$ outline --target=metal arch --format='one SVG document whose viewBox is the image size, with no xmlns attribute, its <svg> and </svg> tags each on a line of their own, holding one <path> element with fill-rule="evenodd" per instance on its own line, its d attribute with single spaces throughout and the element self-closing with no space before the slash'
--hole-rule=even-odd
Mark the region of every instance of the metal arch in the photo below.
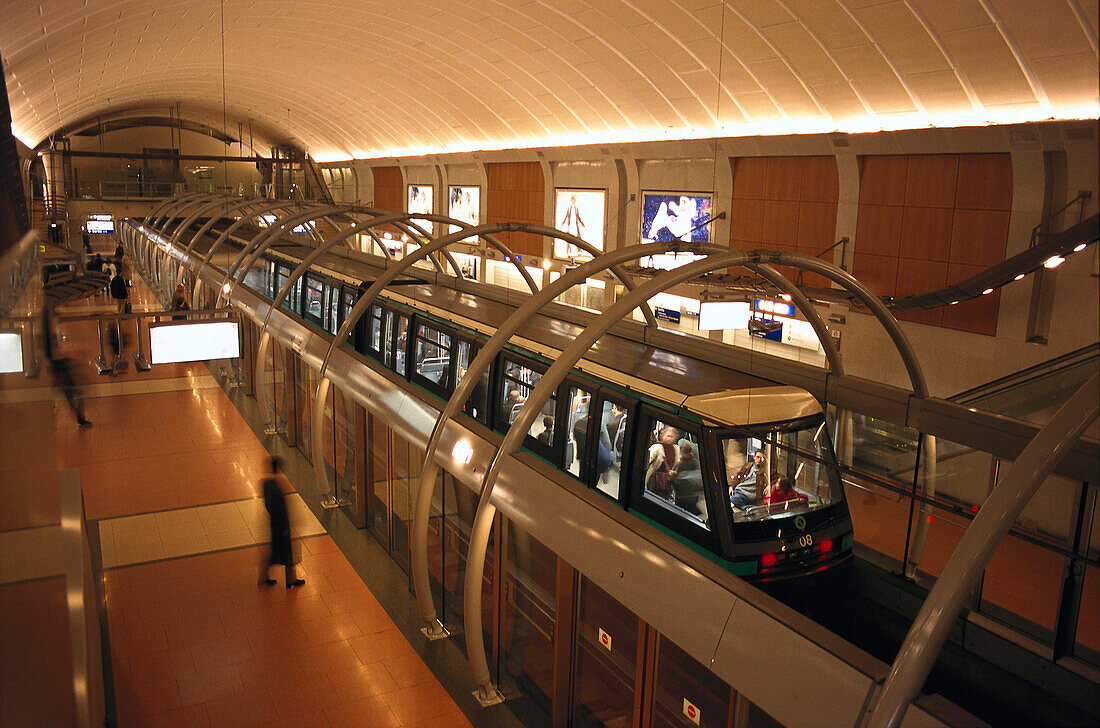
<svg viewBox="0 0 1100 728">
<path fill-rule="evenodd" d="M 914 620 L 887 676 L 865 724 L 865 728 L 892 728 L 901 725 L 907 709 L 923 685 L 950 631 L 961 608 L 1001 541 L 1053 469 L 1100 414 L 1100 376 L 1094 374 L 1057 412 L 1046 426 L 1034 437 L 993 490 L 960 540 Z"/>
<path fill-rule="evenodd" d="M 150 221 L 146 226 L 150 227 L 154 230 L 159 232 L 160 225 L 167 221 L 169 214 L 173 212 L 182 205 L 201 198 L 207 197 L 208 193 L 197 192 L 176 196 L 165 206 L 161 209 L 159 214 Z"/>
<path fill-rule="evenodd" d="M 467 570 L 465 576 L 464 617 L 468 658 L 480 701 L 493 702 L 499 694 L 492 684 L 486 658 L 481 620 L 481 591 L 478 587 L 483 577 L 486 549 L 496 508 L 491 503 L 492 491 L 504 460 L 518 450 L 529 428 L 545 403 L 583 355 L 601 336 L 640 302 L 674 285 L 715 269 L 751 263 L 773 262 L 818 271 L 861 296 L 873 297 L 858 281 L 830 264 L 803 255 L 761 251 L 740 251 L 714 254 L 703 260 L 691 263 L 655 277 L 627 295 L 602 313 L 575 339 L 565 349 L 549 368 L 529 396 L 506 434 L 483 479 L 479 502 L 472 526 L 467 555 Z M 908 345 L 896 322 L 886 313 L 903 344 Z M 914 361 L 915 379 L 923 384 L 919 363 Z"/>
<path fill-rule="evenodd" d="M 474 388 L 507 342 L 523 325 L 545 305 L 573 286 L 602 271 L 648 255 L 682 249 L 683 244 L 680 240 L 637 245 L 602 254 L 566 273 L 534 295 L 513 312 L 496 332 L 479 350 L 437 419 L 425 448 L 425 458 L 421 473 L 413 519 L 412 572 L 415 593 L 425 634 L 430 638 L 447 635 L 447 630 L 438 620 L 430 590 L 427 551 L 427 528 L 434 489 L 439 469 L 434 457 L 446 425 L 466 404 Z M 699 252 L 727 252 L 728 248 L 700 245 Z"/>
<path fill-rule="evenodd" d="M 236 230 L 252 219 L 267 212 L 277 210 L 285 210 L 295 205 L 284 200 L 275 202 L 270 202 L 250 211 L 244 216 L 230 225 L 219 236 L 207 251 L 204 259 L 213 268 L 211 261 L 215 252 L 223 245 Z M 193 247 L 201 237 L 215 223 L 212 219 L 206 226 L 193 236 L 191 242 L 184 251 L 187 256 L 193 252 Z M 197 277 L 192 294 L 192 303 L 196 301 L 202 285 L 201 279 Z M 257 200 L 252 200 L 249 204 Z"/>
<path fill-rule="evenodd" d="M 215 195 L 209 194 L 189 201 L 173 211 L 173 215 L 163 223 L 164 228 L 159 230 L 160 234 L 165 235 L 169 234 L 168 227 L 175 217 L 181 219 L 180 223 L 173 231 L 172 235 L 184 228 L 183 224 L 188 221 L 188 217 L 182 217 L 193 208 L 197 206 L 201 208 L 209 202 L 223 202 L 229 198 L 223 195 Z"/>
<path fill-rule="evenodd" d="M 483 479 L 479 501 L 471 529 L 466 562 L 464 608 L 467 654 L 479 701 L 485 703 L 498 702 L 501 698 L 491 679 L 486 657 L 482 627 L 480 582 L 483 577 L 486 549 L 496 509 L 490 501 L 495 483 L 504 462 L 518 450 L 530 427 L 546 402 L 582 356 L 601 336 L 641 302 L 674 285 L 715 269 L 740 265 L 745 262 L 760 259 L 756 251 L 729 251 L 724 253 L 711 255 L 654 277 L 616 302 L 602 313 L 571 342 L 548 369 L 527 399 L 491 461 Z"/>
<path fill-rule="evenodd" d="M 181 198 L 189 198 L 206 193 L 191 192 L 189 193 L 184 193 L 164 199 L 151 210 L 142 221 L 141 226 L 149 226 L 154 216 L 159 216 L 161 212 L 169 207 Z"/>
<path fill-rule="evenodd" d="M 226 270 L 226 282 L 234 285 L 248 272 L 265 250 L 277 240 L 282 232 L 304 222 L 314 220 L 328 213 L 348 210 L 351 206 L 308 205 L 303 211 L 286 217 L 281 217 L 249 241 L 237 255 Z"/>
<path fill-rule="evenodd" d="M 262 206 L 269 201 L 264 198 L 246 198 L 227 206 L 224 212 L 225 216 L 229 214 L 250 206 Z M 185 255 L 190 255 L 196 242 L 202 238 L 216 223 L 218 217 L 212 217 L 193 235 L 185 250 Z M 184 266 L 181 262 L 177 275 L 177 283 L 181 281 Z M 178 242 L 178 238 L 174 238 L 169 242 L 172 244 Z M 243 219 L 252 219 L 249 212 L 249 216 Z"/>
<path fill-rule="evenodd" d="M 286 283 L 280 290 L 271 303 L 265 316 L 256 353 L 256 370 L 262 372 L 271 338 L 267 331 L 271 316 L 280 307 L 292 290 L 296 281 L 309 269 L 313 262 L 352 234 L 358 232 L 358 228 L 352 227 L 338 233 L 324 241 L 299 263 L 289 276 Z M 260 411 L 266 414 L 268 402 L 265 388 L 259 388 L 255 391 Z M 317 437 L 313 439 L 313 458 L 320 456 L 323 464 L 322 438 Z M 404 217 L 403 213 L 378 218 L 371 220 L 371 224 L 386 224 L 397 218 Z"/>
<path fill-rule="evenodd" d="M 587 250 L 595 250 L 577 237 L 546 226 L 514 223 L 496 223 L 467 228 L 443 236 L 405 256 L 396 268 L 387 270 L 359 298 L 330 344 L 318 373 L 319 379 L 313 407 L 313 425 L 318 426 L 324 422 L 324 404 L 330 383 L 325 374 L 329 361 L 339 342 L 346 340 L 349 332 L 381 290 L 414 263 L 440 249 L 473 235 L 489 237 L 484 234 L 506 230 L 515 230 L 540 234 L 574 243 Z M 327 471 L 316 462 L 314 467 L 318 490 L 324 497 L 331 493 Z M 604 266 L 615 272 L 621 281 L 633 291 L 635 283 L 632 278 L 623 273 L 615 253 L 607 253 L 612 262 Z M 674 241 L 670 246 L 650 244 L 647 250 L 678 250 L 684 245 L 682 241 Z M 416 217 L 437 222 L 458 222 L 448 217 L 416 213 Z M 508 255 L 529 282 L 535 295 L 539 291 L 523 267 L 512 254 Z M 648 320 L 655 322 L 651 309 L 647 302 L 643 308 Z M 590 270 L 587 263 L 576 270 Z M 591 263 L 603 256 L 597 256 Z"/>
</svg>

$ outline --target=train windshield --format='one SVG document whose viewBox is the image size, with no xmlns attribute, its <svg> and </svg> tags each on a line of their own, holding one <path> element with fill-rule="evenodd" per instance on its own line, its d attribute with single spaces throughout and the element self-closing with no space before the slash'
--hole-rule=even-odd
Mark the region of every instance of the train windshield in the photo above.
<svg viewBox="0 0 1100 728">
<path fill-rule="evenodd" d="M 843 499 L 843 492 L 830 439 L 823 418 L 800 427 L 779 427 L 746 434 L 742 433 L 721 437 L 719 441 L 725 464 L 726 481 L 734 521 L 760 520 L 807 512 L 838 503 Z"/>
</svg>

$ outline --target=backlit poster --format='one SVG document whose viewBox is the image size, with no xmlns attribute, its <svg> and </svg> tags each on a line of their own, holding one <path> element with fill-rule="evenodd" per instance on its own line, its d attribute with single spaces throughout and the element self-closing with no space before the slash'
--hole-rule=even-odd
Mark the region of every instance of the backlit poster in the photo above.
<svg viewBox="0 0 1100 728">
<path fill-rule="evenodd" d="M 654 193 L 644 192 L 643 197 L 642 224 L 642 242 L 682 240 L 686 242 L 709 242 L 709 222 L 711 215 L 711 196 L 689 193 Z"/>
<path fill-rule="evenodd" d="M 408 187 L 408 205 L 407 212 L 411 214 L 431 214 L 433 210 L 433 199 L 434 187 L 429 185 L 410 185 Z M 420 225 L 430 236 L 433 232 L 433 225 L 429 220 L 411 219 L 411 222 Z"/>
<path fill-rule="evenodd" d="M 448 215 L 453 218 L 474 225 L 479 225 L 480 201 L 480 187 L 450 186 L 449 191 Z M 448 233 L 457 232 L 460 228 L 455 225 L 450 225 Z"/>
<path fill-rule="evenodd" d="M 580 238 L 600 251 L 604 250 L 604 230 L 606 199 L 606 192 L 602 190 L 590 190 L 559 188 L 555 190 L 556 196 L 554 227 Z M 554 240 L 554 257 L 560 259 L 587 259 L 593 257 L 573 244 L 560 240 Z"/>
</svg>

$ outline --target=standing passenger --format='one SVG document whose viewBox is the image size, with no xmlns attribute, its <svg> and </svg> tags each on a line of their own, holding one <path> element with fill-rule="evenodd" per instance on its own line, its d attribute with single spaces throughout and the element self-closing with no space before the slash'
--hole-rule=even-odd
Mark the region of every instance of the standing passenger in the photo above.
<svg viewBox="0 0 1100 728">
<path fill-rule="evenodd" d="M 272 457 L 270 461 L 270 472 L 264 475 L 262 484 L 264 504 L 269 516 L 271 540 L 268 552 L 262 560 L 259 581 L 259 585 L 274 585 L 277 580 L 270 578 L 269 568 L 273 565 L 281 565 L 285 567 L 286 589 L 304 584 L 304 580 L 296 577 L 291 536 L 291 529 L 284 491 L 285 478 L 280 471 L 280 458 Z"/>
</svg>

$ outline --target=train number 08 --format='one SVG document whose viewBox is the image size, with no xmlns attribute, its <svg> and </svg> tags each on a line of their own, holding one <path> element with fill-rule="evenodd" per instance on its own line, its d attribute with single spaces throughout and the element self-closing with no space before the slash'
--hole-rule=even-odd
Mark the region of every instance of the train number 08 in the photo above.
<svg viewBox="0 0 1100 728">
<path fill-rule="evenodd" d="M 802 548 L 809 547 L 813 545 L 813 538 L 812 534 L 805 534 L 799 538 L 799 543 Z"/>
</svg>

